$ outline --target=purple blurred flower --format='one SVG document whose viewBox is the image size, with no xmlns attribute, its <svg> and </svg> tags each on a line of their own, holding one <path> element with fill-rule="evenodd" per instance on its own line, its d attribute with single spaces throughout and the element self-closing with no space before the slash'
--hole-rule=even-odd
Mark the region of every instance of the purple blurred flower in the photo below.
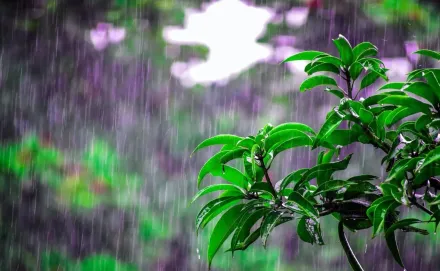
<svg viewBox="0 0 440 271">
<path fill-rule="evenodd" d="M 406 42 L 405 43 L 405 50 L 407 55 L 409 59 L 413 64 L 418 62 L 419 58 L 419 55 L 413 53 L 420 49 L 416 41 L 408 41 Z"/>
<path fill-rule="evenodd" d="M 96 50 L 100 51 L 106 48 L 110 44 L 117 44 L 124 40 L 126 35 L 126 30 L 123 28 L 113 27 L 113 25 L 108 23 L 98 23 L 95 29 L 90 30 L 90 38 L 92 43 Z"/>
</svg>

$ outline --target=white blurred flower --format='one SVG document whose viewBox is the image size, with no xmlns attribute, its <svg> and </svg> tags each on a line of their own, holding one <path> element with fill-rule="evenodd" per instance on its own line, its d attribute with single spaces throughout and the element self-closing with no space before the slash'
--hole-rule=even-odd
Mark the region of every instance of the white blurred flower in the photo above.
<svg viewBox="0 0 440 271">
<path fill-rule="evenodd" d="M 295 7 L 288 11 L 285 16 L 286 23 L 290 26 L 295 27 L 299 27 L 306 23 L 309 12 L 309 8 L 307 7 Z"/>
<path fill-rule="evenodd" d="M 99 51 L 104 49 L 110 44 L 117 44 L 124 40 L 126 35 L 126 31 L 125 28 L 121 28 L 115 27 L 111 24 L 105 23 L 99 23 L 95 29 L 90 30 L 90 39 L 95 49 Z"/>
<path fill-rule="evenodd" d="M 381 59 L 385 66 L 385 67 L 389 69 L 390 70 L 386 72 L 391 81 L 392 80 L 399 80 L 405 78 L 408 73 L 412 70 L 412 65 L 408 58 L 404 57 L 401 57 L 397 58 L 383 58 Z"/>
<path fill-rule="evenodd" d="M 183 85 L 190 87 L 198 83 L 206 85 L 215 82 L 225 82 L 259 62 L 266 61 L 271 57 L 273 50 L 270 46 L 257 43 L 257 39 L 263 35 L 267 25 L 274 16 L 274 12 L 270 9 L 250 6 L 239 0 L 221 0 L 204 5 L 200 11 L 189 9 L 185 10 L 185 17 L 184 28 L 178 27 L 166 27 L 162 33 L 167 42 L 177 44 L 186 44 L 190 45 L 201 44 L 209 47 L 209 53 L 206 61 L 202 61 L 188 66 L 184 72 L 179 68 L 172 70 L 174 76 L 180 79 Z"/>
</svg>

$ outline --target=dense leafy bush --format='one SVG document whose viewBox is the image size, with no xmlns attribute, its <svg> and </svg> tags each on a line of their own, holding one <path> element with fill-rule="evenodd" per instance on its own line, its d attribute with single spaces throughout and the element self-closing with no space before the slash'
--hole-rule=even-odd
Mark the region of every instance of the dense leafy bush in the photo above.
<svg viewBox="0 0 440 271">
<path fill-rule="evenodd" d="M 261 237 L 264 247 L 272 230 L 281 224 L 297 219 L 297 232 L 301 240 L 313 244 L 324 245 L 320 224 L 320 217 L 331 215 L 339 221 L 338 232 L 341 243 L 354 270 L 363 270 L 351 249 L 344 232 L 345 228 L 354 231 L 371 228 L 373 237 L 383 232 L 388 246 L 395 260 L 403 267 L 395 236 L 395 230 L 428 234 L 427 230 L 416 228 L 413 224 L 440 222 L 440 198 L 437 194 L 440 182 L 435 176 L 440 175 L 440 148 L 438 139 L 440 124 L 440 69 L 418 69 L 408 74 L 407 82 L 390 82 L 379 88 L 377 94 L 364 98 L 359 98 L 359 93 L 380 79 L 388 81 L 384 64 L 375 57 L 378 52 L 376 46 L 368 42 L 361 43 L 353 48 L 344 36 L 340 36 L 333 41 L 340 54 L 340 58 L 318 51 L 305 51 L 287 58 L 285 62 L 302 60 L 311 61 L 304 69 L 309 76 L 300 86 L 301 92 L 324 86 L 326 91 L 338 97 L 341 102 L 327 114 L 325 122 L 317 133 L 307 125 L 300 123 L 285 123 L 274 127 L 268 124 L 254 136 L 241 137 L 227 134 L 217 135 L 202 142 L 193 152 L 212 145 L 223 145 L 222 149 L 204 164 L 198 175 L 198 187 L 208 174 L 223 178 L 229 184 L 215 184 L 201 189 L 194 197 L 192 202 L 202 196 L 215 191 L 224 191 L 219 197 L 206 204 L 196 217 L 196 230 L 203 229 L 210 221 L 222 214 L 213 230 L 208 247 L 208 261 L 210 265 L 214 256 L 231 235 L 229 252 L 244 250 Z M 347 179 L 334 179 L 334 172 L 346 170 L 351 158 L 351 154 L 339 160 L 340 148 L 356 142 L 371 145 L 382 150 L 384 154 L 382 163 L 386 168 L 387 176 L 377 185 L 373 184 L 378 177 L 370 175 L 353 176 Z M 275 184 L 271 180 L 268 172 L 275 157 L 281 152 L 296 147 L 322 148 L 315 166 L 294 171 Z M 415 207 L 430 216 L 429 221 L 403 217 L 405 208 Z M 428 50 L 421 50 L 417 53 L 440 61 L 440 53 Z M 226 164 L 236 159 L 241 159 L 242 170 Z M 342 82 L 341 87 L 336 79 Z M 326 74 L 314 75 L 321 72 Z"/>
</svg>

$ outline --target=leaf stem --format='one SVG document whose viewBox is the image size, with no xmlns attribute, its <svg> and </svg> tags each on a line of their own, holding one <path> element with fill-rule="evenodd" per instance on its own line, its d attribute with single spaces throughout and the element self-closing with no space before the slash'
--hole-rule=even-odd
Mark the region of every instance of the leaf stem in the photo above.
<svg viewBox="0 0 440 271">
<path fill-rule="evenodd" d="M 347 94 L 348 98 L 353 99 L 352 96 L 353 85 L 352 84 L 350 74 L 348 70 L 344 69 L 343 72 L 345 76 L 346 77 L 341 77 L 346 81 L 347 89 Z"/>
<path fill-rule="evenodd" d="M 257 158 L 260 163 L 260 166 L 263 170 L 265 177 L 267 183 L 269 183 L 273 190 L 276 191 L 271 181 L 268 173 L 268 169 L 266 167 L 264 163 L 264 160 L 262 156 L 261 155 L 257 155 Z"/>
</svg>

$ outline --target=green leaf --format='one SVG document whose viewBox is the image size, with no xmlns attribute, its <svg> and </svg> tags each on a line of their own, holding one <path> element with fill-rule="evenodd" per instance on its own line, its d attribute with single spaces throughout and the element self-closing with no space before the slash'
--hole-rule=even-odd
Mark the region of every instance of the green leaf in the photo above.
<svg viewBox="0 0 440 271">
<path fill-rule="evenodd" d="M 400 203 L 395 201 L 393 197 L 392 196 L 390 200 L 386 200 L 377 205 L 374 211 L 373 222 L 373 238 L 383 229 L 386 217 L 389 212 L 392 211 L 399 206 L 400 206 Z"/>
<path fill-rule="evenodd" d="M 429 56 L 427 57 L 433 58 L 437 60 L 440 60 L 440 53 L 435 51 L 424 49 L 420 49 L 422 50 L 419 50 L 413 53 L 415 54 L 419 54 L 425 56 Z"/>
<path fill-rule="evenodd" d="M 430 71 L 432 72 L 427 72 L 424 76 L 427 82 L 431 88 L 437 99 L 434 101 L 438 102 L 440 99 L 440 84 L 438 78 L 440 78 L 440 73 L 437 74 L 437 76 L 434 72 Z"/>
<path fill-rule="evenodd" d="M 418 96 L 423 98 L 429 102 L 434 105 L 438 103 L 439 100 L 434 91 L 429 85 L 423 82 L 415 82 L 405 85 L 402 90 L 412 93 Z"/>
<path fill-rule="evenodd" d="M 310 69 L 306 70 L 307 74 L 310 75 L 311 75 L 318 72 L 331 72 L 337 74 L 339 74 L 339 68 L 336 66 L 332 64 L 328 63 L 317 63 L 317 64 L 312 66 Z"/>
<path fill-rule="evenodd" d="M 361 79 L 360 90 L 365 88 L 373 84 L 379 78 L 379 74 L 375 72 L 371 71 L 365 76 L 364 76 L 362 80 Z"/>
<path fill-rule="evenodd" d="M 271 133 L 268 138 L 266 138 L 264 146 L 266 150 L 271 150 L 271 149 L 275 144 L 279 143 L 281 144 L 293 138 L 304 136 L 309 136 L 303 132 L 299 130 L 293 129 L 288 129 L 290 130 L 285 130 L 279 131 L 275 133 Z"/>
<path fill-rule="evenodd" d="M 240 148 L 238 149 L 230 150 L 220 158 L 220 162 L 221 164 L 225 164 L 233 160 L 238 158 L 242 158 L 242 157 L 245 152 L 249 152 L 247 151 L 249 150 Z"/>
<path fill-rule="evenodd" d="M 344 94 L 341 90 L 335 89 L 326 88 L 325 91 L 330 93 L 334 95 L 340 99 L 344 98 L 345 95 Z"/>
<path fill-rule="evenodd" d="M 231 247 L 230 249 L 233 253 L 238 244 L 244 242 L 250 235 L 251 228 L 255 225 L 256 222 L 264 216 L 271 210 L 269 209 L 259 209 L 254 212 L 249 212 L 243 215 L 239 222 L 238 223 L 237 229 L 232 237 L 231 242 Z"/>
<path fill-rule="evenodd" d="M 279 125 L 275 127 L 270 131 L 269 135 L 271 135 L 278 132 L 286 130 L 298 130 L 303 132 L 310 133 L 314 135 L 316 134 L 314 130 L 305 124 L 301 123 L 292 122 L 290 123 L 284 123 Z"/>
<path fill-rule="evenodd" d="M 316 76 L 310 77 L 305 80 L 300 86 L 300 91 L 302 92 L 313 89 L 314 88 L 319 86 L 326 85 L 337 86 L 337 82 L 333 78 L 326 76 L 322 75 L 318 75 Z"/>
<path fill-rule="evenodd" d="M 293 148 L 297 147 L 312 146 L 313 142 L 312 138 L 308 136 L 299 136 L 301 137 L 296 137 L 279 144 L 276 144 L 273 148 L 273 157 L 274 157 L 283 151 Z"/>
<path fill-rule="evenodd" d="M 414 157 L 416 158 L 407 158 L 399 160 L 393 167 L 389 173 L 388 177 L 386 180 L 387 182 L 396 183 L 400 183 L 401 180 L 405 178 L 405 172 L 414 169 L 416 166 L 423 158 L 419 157 Z"/>
<path fill-rule="evenodd" d="M 337 112 L 333 111 L 332 112 L 325 122 L 322 126 L 318 134 L 315 139 L 312 149 L 314 149 L 319 146 L 320 142 L 326 140 L 329 135 L 333 133 L 333 131 L 337 129 L 341 123 L 343 119 L 342 118 Z"/>
<path fill-rule="evenodd" d="M 368 56 L 374 56 L 377 54 L 377 50 L 378 50 L 376 46 L 369 42 L 364 42 L 357 44 L 353 49 L 354 59 L 356 60 Z"/>
<path fill-rule="evenodd" d="M 221 168 L 220 158 L 224 155 L 230 151 L 221 151 L 219 152 L 213 156 L 204 164 L 199 172 L 198 177 L 198 187 L 200 187 L 202 181 L 206 175 L 210 173 L 213 169 L 218 168 L 216 169 Z"/>
<path fill-rule="evenodd" d="M 262 181 L 263 177 L 264 177 L 264 173 L 262 169 L 263 168 L 257 167 L 256 169 L 256 173 L 254 177 L 253 170 L 253 165 L 251 157 L 247 154 L 245 153 L 243 156 L 243 163 L 246 174 L 248 176 L 252 179 L 252 183 L 254 182 L 258 182 Z"/>
<path fill-rule="evenodd" d="M 277 222 L 280 220 L 283 215 L 283 213 L 275 210 L 273 210 L 265 217 L 261 224 L 260 236 L 262 240 L 263 246 L 266 247 L 267 240 L 274 227 L 275 227 Z"/>
<path fill-rule="evenodd" d="M 311 168 L 303 174 L 301 178 L 295 185 L 294 190 L 296 191 L 306 182 L 316 177 L 320 174 L 333 174 L 335 171 L 344 170 L 348 167 L 349 162 L 352 156 L 352 154 L 350 154 L 342 160 L 340 161 L 323 164 L 315 166 Z"/>
<path fill-rule="evenodd" d="M 399 250 L 397 245 L 395 235 L 394 233 L 396 229 L 401 229 L 407 226 L 417 223 L 423 222 L 417 219 L 410 218 L 408 219 L 404 219 L 397 222 L 393 224 L 386 230 L 385 235 L 386 243 L 392 254 L 397 263 L 403 268 L 405 268 L 402 260 L 400 256 Z"/>
<path fill-rule="evenodd" d="M 302 168 L 304 169 L 299 169 L 293 172 L 284 178 L 281 182 L 280 187 L 280 191 L 283 191 L 289 184 L 293 182 L 295 183 L 300 180 L 303 173 L 309 170 L 308 168 Z"/>
<path fill-rule="evenodd" d="M 327 137 L 326 141 L 333 145 L 346 146 L 356 142 L 360 134 L 358 132 L 351 129 L 338 129 L 334 131 Z"/>
<path fill-rule="evenodd" d="M 333 41 L 339 51 L 340 57 L 342 61 L 347 67 L 351 65 L 354 59 L 353 49 L 348 41 L 344 36 L 340 35 L 339 35 L 338 39 L 334 39 Z"/>
<path fill-rule="evenodd" d="M 361 103 L 366 107 L 368 107 L 374 105 L 379 105 L 379 102 L 383 99 L 391 95 L 403 96 L 407 96 L 405 92 L 401 91 L 386 91 L 388 92 L 383 92 L 380 94 L 373 95 L 369 97 L 368 97 Z"/>
<path fill-rule="evenodd" d="M 388 83 L 379 88 L 378 91 L 386 89 L 393 89 L 400 90 L 408 83 L 402 82 L 391 82 L 389 83 Z"/>
<path fill-rule="evenodd" d="M 421 171 L 426 167 L 432 164 L 433 163 L 437 162 L 440 158 L 440 147 L 436 147 L 435 149 L 429 152 L 424 160 L 423 164 L 421 166 L 418 171 L 420 172 Z"/>
<path fill-rule="evenodd" d="M 344 180 L 330 180 L 317 187 L 319 188 L 317 188 L 316 192 L 315 190 L 312 195 L 315 196 L 325 192 L 332 191 L 336 191 L 346 187 L 351 184 L 354 184 Z"/>
<path fill-rule="evenodd" d="M 197 231 L 201 228 L 202 228 L 214 218 L 223 211 L 240 200 L 241 199 L 245 197 L 243 196 L 237 196 L 233 197 L 224 197 L 216 199 L 211 201 L 202 208 L 196 217 L 196 227 Z"/>
<path fill-rule="evenodd" d="M 416 114 L 420 112 L 419 108 L 415 107 L 399 107 L 394 110 L 390 112 L 387 116 L 385 120 L 385 124 L 389 127 L 401 120 L 412 115 Z"/>
<path fill-rule="evenodd" d="M 312 236 L 308 230 L 306 224 L 306 218 L 304 215 L 299 221 L 297 227 L 297 233 L 301 240 L 308 243 L 313 244 L 314 242 L 314 240 Z"/>
<path fill-rule="evenodd" d="M 256 155 L 260 150 L 260 146 L 256 144 L 252 147 L 251 153 L 251 157 L 250 155 L 252 166 L 252 175 L 254 179 L 255 177 L 257 172 Z"/>
<path fill-rule="evenodd" d="M 235 185 L 229 184 L 216 184 L 206 187 L 199 191 L 198 192 L 191 200 L 190 203 L 191 204 L 195 201 L 202 196 L 203 196 L 210 193 L 223 190 L 234 191 L 243 193 L 243 195 L 245 194 L 245 190 Z"/>
<path fill-rule="evenodd" d="M 211 167 L 210 174 L 215 177 L 220 177 L 229 182 L 233 184 L 246 190 L 249 186 L 249 181 L 247 177 L 240 171 L 233 167 L 232 167 L 225 165 L 221 166 L 221 165 L 216 166 L 218 167 L 212 168 Z"/>
<path fill-rule="evenodd" d="M 257 182 L 252 185 L 250 190 L 248 191 L 251 192 L 266 192 L 270 194 L 275 198 L 277 197 L 276 191 L 273 188 L 269 183 L 265 182 Z"/>
<path fill-rule="evenodd" d="M 435 211 L 430 220 L 433 220 L 431 219 L 435 218 L 435 234 L 437 231 L 438 226 L 440 223 L 440 210 L 436 210 L 438 211 Z"/>
<path fill-rule="evenodd" d="M 370 124 L 374 119 L 374 114 L 369 111 L 365 109 L 361 108 L 359 112 L 359 117 L 362 122 L 366 124 Z"/>
<path fill-rule="evenodd" d="M 366 214 L 371 221 L 373 221 L 374 217 L 374 212 L 377 206 L 383 202 L 386 201 L 393 201 L 393 198 L 390 196 L 383 196 L 381 197 L 380 197 L 375 200 L 374 201 L 367 210 L 366 213 Z"/>
<path fill-rule="evenodd" d="M 419 170 L 418 173 L 413 181 L 413 185 L 416 186 L 422 185 L 427 180 L 431 177 L 434 176 L 440 176 L 440 167 L 426 166 L 423 170 Z"/>
<path fill-rule="evenodd" d="M 390 104 L 398 106 L 401 106 L 413 109 L 417 109 L 416 113 L 417 112 L 421 112 L 425 114 L 430 115 L 431 113 L 431 106 L 422 102 L 419 101 L 413 98 L 405 96 L 389 96 L 379 102 L 382 104 Z"/>
<path fill-rule="evenodd" d="M 415 124 L 415 129 L 420 132 L 426 129 L 427 129 L 427 125 L 432 121 L 431 117 L 426 115 L 422 115 L 422 116 L 418 118 Z"/>
<path fill-rule="evenodd" d="M 360 176 L 355 176 L 348 179 L 347 181 L 350 182 L 369 181 L 373 180 L 378 179 L 378 177 L 373 175 L 358 175 Z"/>
<path fill-rule="evenodd" d="M 250 150 L 254 144 L 256 144 L 255 140 L 251 138 L 247 137 L 243 139 L 238 142 L 237 142 L 236 146 L 239 147 L 240 147 Z"/>
<path fill-rule="evenodd" d="M 342 63 L 340 59 L 336 57 L 328 55 L 321 55 L 314 58 L 311 63 L 312 65 L 316 65 L 318 63 L 325 63 L 332 64 L 337 67 L 343 66 L 342 65 Z"/>
<path fill-rule="evenodd" d="M 399 190 L 398 186 L 395 185 L 390 183 L 382 183 L 381 185 L 381 189 L 383 193 L 384 196 L 392 196 L 397 202 L 401 203 L 402 201 L 403 192 Z"/>
<path fill-rule="evenodd" d="M 217 135 L 213 137 L 209 138 L 205 140 L 196 147 L 192 153 L 191 156 L 197 151 L 203 148 L 214 145 L 234 145 L 238 142 L 244 138 L 233 135 L 227 134 L 220 134 L 222 135 Z"/>
<path fill-rule="evenodd" d="M 311 60 L 320 55 L 328 55 L 324 53 L 317 51 L 304 51 L 297 54 L 291 56 L 285 59 L 282 63 L 294 61 Z"/>
<path fill-rule="evenodd" d="M 298 205 L 299 209 L 300 209 L 310 217 L 316 221 L 318 221 L 317 220 L 319 216 L 318 212 L 311 202 L 306 199 L 300 194 L 298 192 L 294 191 L 289 195 L 288 200 L 289 201 L 294 203 Z"/>
<path fill-rule="evenodd" d="M 376 186 L 370 183 L 365 181 L 362 181 L 358 183 L 348 187 L 344 194 L 344 200 L 349 200 L 365 194 L 372 192 L 370 193 L 378 192 L 378 190 Z"/>
<path fill-rule="evenodd" d="M 244 193 L 240 192 L 239 192 L 231 190 L 227 190 L 223 192 L 218 196 L 218 198 L 225 197 L 229 197 L 240 196 Z"/>
<path fill-rule="evenodd" d="M 324 240 L 323 242 L 321 231 L 320 224 L 305 216 L 303 216 L 298 223 L 297 229 L 298 237 L 305 242 L 313 244 L 315 243 L 319 245 L 324 245 Z"/>
<path fill-rule="evenodd" d="M 219 249 L 229 236 L 235 229 L 238 221 L 242 215 L 241 211 L 245 204 L 241 204 L 235 206 L 231 208 L 220 218 L 215 227 L 211 235 L 208 247 L 208 264 L 209 270 L 213 259 L 215 255 Z"/>
<path fill-rule="evenodd" d="M 354 271 L 363 271 L 363 269 L 356 257 L 349 244 L 344 232 L 344 225 L 342 221 L 340 221 L 338 225 L 338 233 L 339 239 L 344 250 L 347 256 L 349 262 L 351 266 Z"/>
<path fill-rule="evenodd" d="M 354 62 L 354 63 L 350 65 L 349 69 L 349 73 L 351 78 L 353 81 L 357 80 L 357 79 L 364 69 L 363 65 L 358 62 Z"/>
</svg>

